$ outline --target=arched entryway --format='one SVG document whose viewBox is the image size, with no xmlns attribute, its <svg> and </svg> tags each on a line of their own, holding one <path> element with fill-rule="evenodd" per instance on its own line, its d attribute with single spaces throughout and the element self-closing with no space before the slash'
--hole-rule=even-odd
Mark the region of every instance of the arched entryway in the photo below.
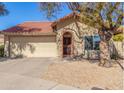
<svg viewBox="0 0 124 93">
<path fill-rule="evenodd" d="M 70 57 L 72 53 L 72 34 L 69 32 L 65 32 L 63 35 L 63 57 Z"/>
</svg>

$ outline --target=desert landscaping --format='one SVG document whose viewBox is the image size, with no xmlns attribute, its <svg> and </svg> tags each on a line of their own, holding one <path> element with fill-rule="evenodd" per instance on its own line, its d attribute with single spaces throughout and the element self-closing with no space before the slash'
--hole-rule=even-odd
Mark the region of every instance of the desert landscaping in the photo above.
<svg viewBox="0 0 124 93">
<path fill-rule="evenodd" d="M 102 89 L 111 90 L 115 89 L 117 90 L 124 89 L 123 82 L 124 80 L 123 71 L 117 64 L 113 64 L 113 66 L 109 68 L 103 67 L 98 66 L 98 63 L 92 63 L 87 60 L 83 60 L 85 61 L 68 62 L 56 63 L 51 64 L 48 68 L 48 69 L 42 77 L 44 79 L 48 80 L 55 81 L 62 84 L 68 85 L 79 88 L 80 89 L 84 89 L 88 90 L 93 89 L 91 90 L 99 89 L 97 90 Z"/>
</svg>

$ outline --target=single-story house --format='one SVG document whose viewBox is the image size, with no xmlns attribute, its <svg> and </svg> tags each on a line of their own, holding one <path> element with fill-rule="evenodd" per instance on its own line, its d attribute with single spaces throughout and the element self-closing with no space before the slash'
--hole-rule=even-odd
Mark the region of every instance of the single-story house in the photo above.
<svg viewBox="0 0 124 93">
<path fill-rule="evenodd" d="M 83 54 L 85 58 L 86 58 L 92 55 L 93 57 L 97 57 L 99 55 L 97 55 L 99 48 L 99 43 L 98 30 L 92 27 L 87 26 L 87 25 L 80 22 L 78 13 L 72 12 L 74 13 L 72 13 L 61 18 L 53 22 L 25 22 L 23 23 L 7 29 L 3 31 L 4 37 L 4 42 L 5 48 L 4 52 L 5 56 L 10 57 L 20 57 L 18 56 L 25 57 L 66 57 L 70 56 L 71 57 L 77 56 Z M 87 53 L 90 52 L 86 50 L 90 50 L 93 52 L 91 53 Z"/>
</svg>

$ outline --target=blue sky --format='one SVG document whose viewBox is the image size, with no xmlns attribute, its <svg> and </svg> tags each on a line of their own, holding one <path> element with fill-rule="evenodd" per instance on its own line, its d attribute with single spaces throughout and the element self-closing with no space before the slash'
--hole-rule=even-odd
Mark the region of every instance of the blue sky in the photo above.
<svg viewBox="0 0 124 93">
<path fill-rule="evenodd" d="M 5 5 L 9 12 L 10 12 L 9 15 L 5 16 L 0 16 L 0 30 L 3 30 L 16 25 L 22 23 L 26 21 L 49 21 L 44 14 L 44 13 L 39 10 L 39 8 L 38 3 L 30 2 L 25 3 L 27 2 L 9 2 L 11 3 L 7 2 L 9 3 L 5 3 Z M 57 18 L 60 18 L 72 12 L 66 7 L 65 6 L 63 10 L 62 8 L 62 10 L 57 16 Z M 55 18 L 54 18 L 50 21 L 56 20 Z"/>
</svg>

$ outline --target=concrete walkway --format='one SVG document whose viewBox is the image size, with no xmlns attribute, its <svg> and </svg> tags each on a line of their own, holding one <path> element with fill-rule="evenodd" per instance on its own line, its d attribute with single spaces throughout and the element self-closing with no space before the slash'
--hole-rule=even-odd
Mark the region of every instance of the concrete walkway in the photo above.
<svg viewBox="0 0 124 93">
<path fill-rule="evenodd" d="M 66 90 L 78 89 L 70 86 L 68 86 L 59 84 L 55 82 L 50 81 L 41 79 L 41 77 L 47 68 L 50 64 L 57 61 L 57 59 L 49 58 L 26 58 L 24 59 L 17 59 L 11 60 L 9 59 L 0 61 L 0 89 L 10 90 L 12 89 L 16 90 L 17 89 L 21 90 L 21 89 L 25 90 L 23 89 L 29 90 L 33 89 L 34 90 L 38 89 L 49 90 L 59 89 L 63 90 L 67 89 Z"/>
<path fill-rule="evenodd" d="M 68 89 L 72 90 L 73 89 L 78 89 L 76 88 L 64 85 L 59 84 L 55 82 L 50 81 L 41 79 L 40 78 L 36 78 L 22 75 L 15 74 L 11 74 L 5 73 L 0 72 L 0 89 L 5 90 L 22 90 L 20 89 L 25 90 L 38 90 L 36 89 L 41 90 L 39 89 L 46 90 L 50 90 L 59 89 L 63 90 Z"/>
</svg>

